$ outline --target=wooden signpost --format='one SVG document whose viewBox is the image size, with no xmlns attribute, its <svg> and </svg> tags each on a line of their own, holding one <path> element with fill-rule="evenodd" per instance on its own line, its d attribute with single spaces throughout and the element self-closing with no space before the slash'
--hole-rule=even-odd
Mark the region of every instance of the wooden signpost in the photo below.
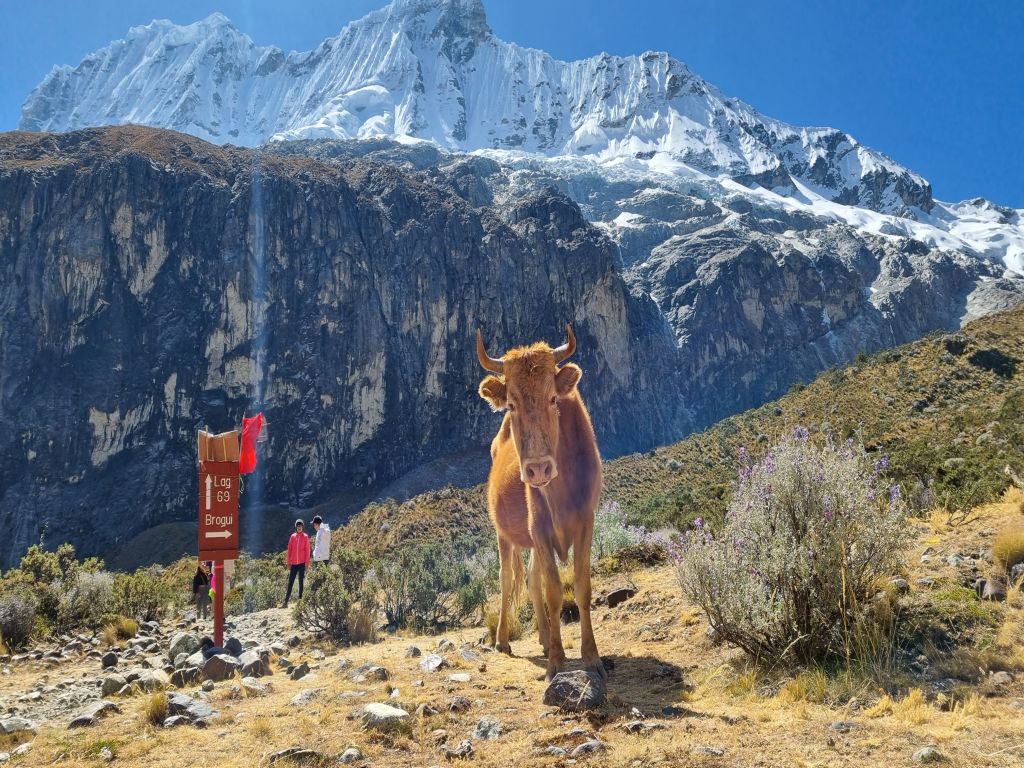
<svg viewBox="0 0 1024 768">
<path fill-rule="evenodd" d="M 237 432 L 233 438 L 234 449 L 217 455 L 215 460 L 203 460 L 203 456 L 209 456 L 209 438 L 204 440 L 206 433 L 201 432 L 199 440 L 200 451 L 198 501 L 199 559 L 213 561 L 216 587 L 214 597 L 214 644 L 222 648 L 224 639 L 224 604 L 225 582 L 224 561 L 238 559 L 240 552 L 239 523 L 239 501 L 240 483 Z"/>
</svg>

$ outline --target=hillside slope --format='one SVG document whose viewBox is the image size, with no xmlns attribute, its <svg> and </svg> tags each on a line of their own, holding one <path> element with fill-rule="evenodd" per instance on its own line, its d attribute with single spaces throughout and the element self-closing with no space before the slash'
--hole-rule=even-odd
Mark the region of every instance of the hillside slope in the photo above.
<svg viewBox="0 0 1024 768">
<path fill-rule="evenodd" d="M 1009 463 L 1020 472 L 1024 465 L 1024 307 L 976 320 L 957 333 L 935 335 L 825 373 L 805 387 L 800 386 L 776 401 L 727 419 L 680 442 L 648 452 L 628 455 L 605 463 L 605 500 L 621 502 L 632 522 L 656 528 L 667 525 L 682 527 L 699 514 L 711 518 L 721 514 L 736 472 L 739 449 L 745 446 L 754 455 L 796 425 L 807 426 L 816 437 L 831 433 L 839 441 L 858 433 L 869 448 L 889 456 L 895 477 L 901 482 L 912 503 L 925 508 L 933 504 L 970 505 L 993 499 L 1010 484 L 1002 469 Z M 490 536 L 483 488 L 449 489 L 420 495 L 406 502 L 370 504 L 340 535 L 361 547 L 392 547 L 404 540 L 453 531 Z"/>
</svg>

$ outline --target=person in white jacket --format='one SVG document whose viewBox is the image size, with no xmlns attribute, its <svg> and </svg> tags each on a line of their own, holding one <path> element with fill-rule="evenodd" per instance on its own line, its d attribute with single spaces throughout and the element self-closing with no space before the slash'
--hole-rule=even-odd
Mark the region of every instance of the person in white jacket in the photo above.
<svg viewBox="0 0 1024 768">
<path fill-rule="evenodd" d="M 315 537 L 312 555 L 312 560 L 315 567 L 329 564 L 330 558 L 331 529 L 327 523 L 323 522 L 321 516 L 317 515 L 312 519 L 312 526 L 315 532 Z"/>
</svg>

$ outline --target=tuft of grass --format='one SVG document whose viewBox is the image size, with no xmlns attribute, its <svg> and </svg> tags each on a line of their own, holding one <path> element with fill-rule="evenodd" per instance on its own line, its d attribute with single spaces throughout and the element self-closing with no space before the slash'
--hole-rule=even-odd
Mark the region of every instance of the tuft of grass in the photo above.
<svg viewBox="0 0 1024 768">
<path fill-rule="evenodd" d="M 1024 526 L 1017 526 L 1004 529 L 998 533 L 993 543 L 992 550 L 993 559 L 998 566 L 1005 571 L 1009 571 L 1013 566 L 1024 562 Z"/>
<path fill-rule="evenodd" d="M 934 708 L 930 705 L 921 689 L 915 688 L 910 691 L 907 696 L 892 705 L 893 714 L 898 719 L 912 725 L 922 725 L 931 721 L 935 713 Z"/>
<path fill-rule="evenodd" d="M 374 642 L 376 638 L 376 630 L 374 618 L 369 612 L 361 608 L 356 608 L 351 611 L 348 618 L 349 630 L 349 642 L 352 644 L 361 644 Z"/>
<path fill-rule="evenodd" d="M 161 726 L 168 715 L 168 706 L 167 697 L 164 692 L 159 692 L 151 695 L 143 701 L 142 710 L 142 715 L 144 720 L 154 726 Z"/>
<path fill-rule="evenodd" d="M 11 653 L 4 641 L 2 634 L 0 634 L 0 655 L 5 655 Z"/>
<path fill-rule="evenodd" d="M 827 675 L 820 667 L 802 671 L 795 677 L 784 684 L 778 693 L 778 697 L 781 701 L 794 704 L 803 702 L 816 703 L 823 703 L 828 698 L 829 686 L 829 680 Z"/>
<path fill-rule="evenodd" d="M 139 627 L 138 622 L 134 619 L 120 616 L 105 627 L 102 633 L 103 642 L 108 646 L 115 646 L 119 641 L 134 638 L 137 634 Z"/>
<path fill-rule="evenodd" d="M 521 639 L 524 633 L 524 624 L 519 613 L 514 611 L 509 615 L 509 641 L 516 641 Z M 488 608 L 485 614 L 485 625 L 489 633 L 490 641 L 492 645 L 496 642 L 496 636 L 499 617 L 499 611 L 493 608 Z"/>
<path fill-rule="evenodd" d="M 878 718 L 893 714 L 894 708 L 894 704 L 889 695 L 883 695 L 879 701 L 864 711 L 865 716 L 871 718 Z"/>
<path fill-rule="evenodd" d="M 748 696 L 755 693 L 759 680 L 758 669 L 752 665 L 742 670 L 726 685 L 724 690 L 731 695 L 739 697 Z"/>
<path fill-rule="evenodd" d="M 116 759 L 118 752 L 117 745 L 113 740 L 107 739 L 99 739 L 90 743 L 85 750 L 85 756 L 93 758 L 99 758 L 102 750 L 106 747 L 110 752 Z"/>
</svg>

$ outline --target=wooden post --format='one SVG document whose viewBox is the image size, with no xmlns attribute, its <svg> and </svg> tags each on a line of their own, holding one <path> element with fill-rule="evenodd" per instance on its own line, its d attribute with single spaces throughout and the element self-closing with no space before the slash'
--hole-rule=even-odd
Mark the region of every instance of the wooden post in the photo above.
<svg viewBox="0 0 1024 768">
<path fill-rule="evenodd" d="M 219 560 L 214 563 L 214 567 L 216 582 L 216 589 L 214 597 L 214 645 L 218 647 L 223 647 L 224 637 L 224 601 L 225 585 L 224 562 Z"/>
</svg>

